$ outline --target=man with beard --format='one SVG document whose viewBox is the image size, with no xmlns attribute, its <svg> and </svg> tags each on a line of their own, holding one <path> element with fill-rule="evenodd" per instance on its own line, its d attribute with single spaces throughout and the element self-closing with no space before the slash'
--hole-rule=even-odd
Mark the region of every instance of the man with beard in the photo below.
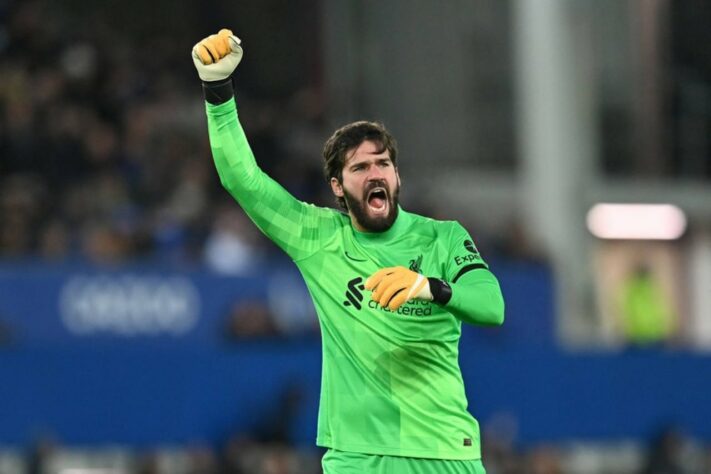
<svg viewBox="0 0 711 474">
<path fill-rule="evenodd" d="M 317 444 L 329 449 L 322 461 L 324 473 L 483 473 L 478 422 L 467 412 L 467 402 L 458 360 L 458 346 L 462 322 L 495 326 L 503 323 L 504 305 L 499 286 L 466 230 L 456 222 L 435 220 L 404 211 L 398 203 L 400 183 L 396 142 L 380 123 L 361 121 L 339 128 L 326 143 L 323 152 L 327 180 L 345 213 L 300 202 L 259 169 L 238 119 L 231 76 L 242 56 L 240 41 L 227 29 L 194 45 L 193 59 L 203 84 L 212 154 L 222 183 L 257 226 L 293 259 L 305 279 L 319 317 L 323 342 L 323 366 Z"/>
</svg>

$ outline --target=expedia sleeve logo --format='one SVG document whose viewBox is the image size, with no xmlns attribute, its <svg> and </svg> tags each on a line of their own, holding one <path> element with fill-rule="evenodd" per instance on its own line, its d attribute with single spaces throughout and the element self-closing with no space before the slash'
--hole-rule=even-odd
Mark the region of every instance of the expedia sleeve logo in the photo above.
<svg viewBox="0 0 711 474">
<path fill-rule="evenodd" d="M 472 240 L 468 239 L 464 239 L 463 245 L 467 252 L 465 255 L 454 255 L 454 262 L 458 268 L 459 267 L 458 271 L 451 281 L 452 283 L 456 283 L 463 275 L 473 270 L 480 269 L 486 269 L 489 267 L 483 261 L 478 250 Z"/>
<path fill-rule="evenodd" d="M 468 240 L 464 240 L 463 244 L 468 253 L 464 255 L 455 256 L 454 260 L 456 265 L 461 265 L 465 263 L 471 263 L 479 261 L 481 258 L 478 250 L 474 244 L 472 240 L 466 239 Z"/>
<path fill-rule="evenodd" d="M 467 250 L 471 253 L 478 255 L 479 253 L 478 249 L 476 247 L 473 242 L 474 241 L 469 240 L 465 240 L 464 242 L 464 246 L 466 250 Z"/>
</svg>

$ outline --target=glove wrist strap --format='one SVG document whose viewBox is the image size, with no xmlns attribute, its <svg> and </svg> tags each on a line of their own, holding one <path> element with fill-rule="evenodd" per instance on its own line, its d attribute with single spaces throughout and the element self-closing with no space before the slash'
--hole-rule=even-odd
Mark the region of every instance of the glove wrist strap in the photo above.
<svg viewBox="0 0 711 474">
<path fill-rule="evenodd" d="M 234 96 L 234 91 L 232 83 L 232 78 L 230 77 L 220 81 L 206 82 L 204 80 L 202 84 L 204 97 L 207 102 L 213 105 L 219 105 L 228 101 Z"/>
<path fill-rule="evenodd" d="M 450 300 L 452 296 L 452 289 L 450 285 L 443 280 L 431 277 L 428 280 L 430 289 L 433 299 L 432 301 L 438 304 L 442 305 L 446 305 Z"/>
</svg>

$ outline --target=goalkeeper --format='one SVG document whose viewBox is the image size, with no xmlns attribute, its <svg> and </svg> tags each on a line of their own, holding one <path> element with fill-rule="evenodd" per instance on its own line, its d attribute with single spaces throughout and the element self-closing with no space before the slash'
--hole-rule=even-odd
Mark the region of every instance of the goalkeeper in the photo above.
<svg viewBox="0 0 711 474">
<path fill-rule="evenodd" d="M 362 121 L 341 127 L 327 140 L 323 152 L 326 176 L 344 213 L 298 201 L 258 167 L 238 118 L 231 77 L 243 55 L 239 39 L 226 29 L 197 43 L 191 53 L 203 85 L 211 150 L 221 182 L 256 225 L 292 258 L 303 275 L 319 317 L 323 341 L 323 360 L 317 444 L 328 449 L 322 460 L 324 473 L 483 473 L 478 422 L 468 413 L 464 386 L 458 362 L 458 346 L 462 322 L 487 326 L 503 324 L 504 305 L 498 282 L 485 264 L 467 231 L 457 222 L 435 220 L 404 211 L 398 201 L 400 183 L 396 142 L 382 124 Z"/>
</svg>

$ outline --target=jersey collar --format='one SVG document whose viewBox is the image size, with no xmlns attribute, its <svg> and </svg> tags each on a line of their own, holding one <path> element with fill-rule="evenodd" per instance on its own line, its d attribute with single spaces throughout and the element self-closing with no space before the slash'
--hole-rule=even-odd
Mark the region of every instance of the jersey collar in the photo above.
<svg viewBox="0 0 711 474">
<path fill-rule="evenodd" d="M 356 241 L 362 244 L 389 243 L 399 236 L 404 234 L 404 233 L 410 225 L 412 218 L 410 214 L 405 211 L 398 204 L 398 214 L 394 223 L 388 230 L 381 232 L 360 232 L 351 225 Z"/>
</svg>

